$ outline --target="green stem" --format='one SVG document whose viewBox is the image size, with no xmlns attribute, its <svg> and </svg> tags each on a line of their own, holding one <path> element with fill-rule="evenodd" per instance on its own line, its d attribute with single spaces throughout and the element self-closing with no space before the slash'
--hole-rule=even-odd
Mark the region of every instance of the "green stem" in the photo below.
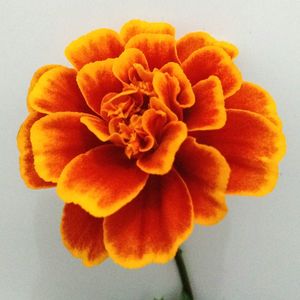
<svg viewBox="0 0 300 300">
<path fill-rule="evenodd" d="M 190 283 L 186 268 L 183 258 L 182 254 L 182 250 L 179 248 L 176 254 L 175 259 L 176 264 L 178 269 L 182 284 L 183 287 L 182 292 L 182 294 L 189 298 L 186 298 L 190 300 L 194 300 L 194 299 Z"/>
</svg>

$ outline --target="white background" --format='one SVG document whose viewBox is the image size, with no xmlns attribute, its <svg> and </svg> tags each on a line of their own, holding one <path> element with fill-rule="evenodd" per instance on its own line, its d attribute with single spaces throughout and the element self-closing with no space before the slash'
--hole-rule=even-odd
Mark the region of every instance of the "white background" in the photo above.
<svg viewBox="0 0 300 300">
<path fill-rule="evenodd" d="M 79 261 L 72 258 L 61 244 L 59 230 L 62 203 L 57 197 L 54 190 L 31 191 L 26 188 L 20 179 L 18 171 L 18 155 L 16 147 L 16 136 L 19 125 L 26 117 L 25 101 L 27 88 L 33 72 L 41 65 L 52 63 L 68 64 L 63 54 L 64 47 L 73 39 L 95 28 L 106 27 L 118 30 L 123 23 L 132 18 L 171 22 L 176 27 L 178 37 L 190 31 L 204 30 L 218 38 L 230 41 L 239 47 L 240 55 L 236 61 L 246 80 L 260 84 L 275 97 L 283 123 L 288 145 L 287 155 L 281 165 L 280 179 L 273 193 L 263 198 L 239 197 L 228 197 L 229 213 L 226 219 L 218 226 L 207 228 L 197 226 L 189 240 L 184 244 L 185 255 L 196 297 L 201 300 L 273 300 L 300 300 L 300 205 L 299 120 L 300 116 L 299 55 L 300 3 L 296 0 L 231 1 L 227 0 L 187 1 L 164 0 L 154 1 L 93 1 L 89 0 L 69 1 L 0 0 L 0 83 L 1 87 L 0 110 L 1 165 L 0 172 L 0 299 L 66 300 L 71 299 L 91 299 L 152 300 L 154 296 L 165 296 L 165 300 L 176 300 L 180 289 L 180 283 L 173 261 L 166 265 L 154 265 L 133 271 L 122 269 L 109 260 L 93 269 L 83 267 Z"/>
</svg>

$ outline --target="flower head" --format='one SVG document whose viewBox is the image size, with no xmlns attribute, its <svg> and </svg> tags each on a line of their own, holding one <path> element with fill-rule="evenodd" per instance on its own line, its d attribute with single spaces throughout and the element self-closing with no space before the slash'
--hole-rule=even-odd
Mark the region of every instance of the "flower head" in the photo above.
<svg viewBox="0 0 300 300">
<path fill-rule="evenodd" d="M 82 259 L 86 265 L 96 265 L 108 256 L 124 267 L 140 267 L 150 263 L 164 263 L 173 258 L 178 248 L 190 234 L 194 224 L 211 225 L 223 219 L 227 212 L 224 194 L 253 195 L 262 195 L 272 191 L 278 175 L 278 164 L 285 151 L 285 142 L 280 122 L 273 99 L 267 92 L 257 85 L 243 81 L 240 72 L 232 61 L 238 52 L 235 46 L 215 39 L 203 32 L 190 33 L 178 40 L 174 36 L 175 29 L 167 23 L 150 23 L 132 19 L 122 27 L 120 34 L 108 29 L 96 30 L 72 42 L 64 52 L 74 68 L 57 65 L 48 65 L 41 68 L 34 74 L 28 93 L 28 105 L 29 115 L 21 127 L 18 136 L 21 175 L 30 188 L 44 188 L 56 186 L 58 195 L 65 203 L 61 228 L 63 241 L 72 254 Z"/>
</svg>

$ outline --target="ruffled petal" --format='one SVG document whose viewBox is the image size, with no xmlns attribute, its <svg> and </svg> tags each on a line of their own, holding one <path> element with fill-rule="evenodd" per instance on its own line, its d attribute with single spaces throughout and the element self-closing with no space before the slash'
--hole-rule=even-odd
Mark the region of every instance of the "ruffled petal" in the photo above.
<svg viewBox="0 0 300 300">
<path fill-rule="evenodd" d="M 45 65 L 36 70 L 32 78 L 28 89 L 27 100 L 27 107 L 29 112 L 31 112 L 35 110 L 30 106 L 29 101 L 29 97 L 28 97 L 30 93 L 33 89 L 36 84 L 42 75 L 47 72 L 47 71 L 57 67 L 61 67 L 60 65 L 50 64 L 49 65 Z"/>
<path fill-rule="evenodd" d="M 177 57 L 175 43 L 175 39 L 171 35 L 163 34 L 157 34 L 143 33 L 145 34 L 140 34 L 133 37 L 129 40 L 125 47 L 127 49 L 132 48 L 136 48 L 141 50 L 144 54 L 148 62 L 150 70 L 157 68 L 161 68 L 165 64 L 169 62 L 179 62 Z"/>
<path fill-rule="evenodd" d="M 280 128 L 282 128 L 281 122 L 277 113 L 276 106 L 275 102 L 270 94 L 265 90 L 259 86 L 253 83 L 247 82 L 243 82 L 241 87 L 235 94 L 230 97 L 226 99 L 226 108 L 238 109 L 251 111 L 262 115 L 267 118 L 273 123 Z"/>
<path fill-rule="evenodd" d="M 112 71 L 113 64 L 115 60 L 113 59 L 108 59 L 106 60 L 92 63 L 88 64 L 81 69 L 78 73 L 77 77 L 77 81 L 80 89 L 88 105 L 92 110 L 98 114 L 100 113 L 101 102 L 103 98 L 107 93 L 116 92 L 116 93 L 121 92 L 123 86 L 119 80 L 115 77 Z"/>
<path fill-rule="evenodd" d="M 90 111 L 78 87 L 76 80 L 77 71 L 62 66 L 58 66 L 49 69 L 41 75 L 32 88 L 28 96 L 28 104 L 32 109 L 46 114 L 56 112 L 70 111 L 81 112 L 88 112 Z"/>
<path fill-rule="evenodd" d="M 132 48 L 130 49 L 126 49 L 115 61 L 112 68 L 114 76 L 117 78 L 122 82 L 125 83 L 130 83 L 129 76 L 129 70 L 133 68 L 134 64 L 138 64 L 142 65 L 145 69 L 148 69 L 148 64 L 145 56 L 141 50 Z"/>
<path fill-rule="evenodd" d="M 177 100 L 177 98 L 180 92 L 180 88 L 178 80 L 174 77 L 169 75 L 170 74 L 159 72 L 155 72 L 153 78 L 153 87 L 156 94 L 160 102 L 174 113 L 176 114 L 179 120 L 182 120 L 183 114 L 182 108 L 180 106 Z"/>
<path fill-rule="evenodd" d="M 227 207 L 225 201 L 225 194 L 230 172 L 230 169 L 224 157 L 215 148 L 198 144 L 195 139 L 188 137 L 182 145 L 176 156 L 176 160 L 175 165 L 177 170 L 185 182 L 188 188 L 192 198 L 195 218 L 196 222 L 202 225 L 212 225 L 217 223 L 224 218 L 227 212 Z"/>
<path fill-rule="evenodd" d="M 96 217 L 101 217 L 109 215 L 113 213 L 129 202 L 138 195 L 146 183 L 149 176 L 137 168 L 134 161 L 128 159 L 125 155 L 123 149 L 112 145 L 103 145 L 78 156 L 69 163 L 63 171 L 57 185 L 57 191 L 62 200 L 68 203 L 73 203 L 78 204 L 85 210 Z"/>
<path fill-rule="evenodd" d="M 167 23 L 159 22 L 148 22 L 140 20 L 130 20 L 129 22 L 125 23 L 121 29 L 120 35 L 123 39 L 126 43 L 127 42 L 134 36 L 142 33 L 163 34 L 168 34 L 172 36 L 176 35 L 175 34 L 175 30 L 173 26 Z"/>
<path fill-rule="evenodd" d="M 32 151 L 32 145 L 30 139 L 30 130 L 33 124 L 38 120 L 44 116 L 44 115 L 37 112 L 33 112 L 29 114 L 29 115 L 21 126 L 17 138 L 17 143 L 19 151 L 20 174 L 25 183 L 28 187 L 33 189 L 46 188 L 54 186 L 54 184 L 50 182 L 47 182 L 40 178 L 35 169 L 34 164 L 34 159 Z"/>
<path fill-rule="evenodd" d="M 122 42 L 119 36 L 115 31 L 107 29 L 99 29 L 82 36 L 76 40 L 70 43 L 65 50 L 65 54 L 69 61 L 73 64 L 76 69 L 81 69 L 84 65 L 92 62 L 104 60 L 108 58 L 112 58 L 117 57 L 121 54 L 124 49 Z"/>
<path fill-rule="evenodd" d="M 177 49 L 178 56 L 181 62 L 185 60 L 195 51 L 201 48 L 208 46 L 217 46 L 223 48 L 228 54 L 232 59 L 238 55 L 238 49 L 233 45 L 227 42 L 218 41 L 206 32 L 193 32 L 184 36 L 178 40 L 176 45 Z"/>
<path fill-rule="evenodd" d="M 182 122 L 178 121 L 174 121 L 167 124 L 162 131 L 161 136 L 158 141 L 158 147 L 154 151 L 148 152 L 142 155 L 137 161 L 137 166 L 142 170 L 147 173 L 151 174 L 162 175 L 167 173 L 171 170 L 174 160 L 176 153 L 187 136 L 187 130 L 186 125 Z"/>
<path fill-rule="evenodd" d="M 191 198 L 186 186 L 181 178 L 174 169 L 164 176 L 151 176 L 148 181 L 147 184 L 138 197 L 114 214 L 104 219 L 104 238 L 105 246 L 111 258 L 117 263 L 124 267 L 131 268 L 135 268 L 142 267 L 150 263 L 166 263 L 174 257 L 178 247 L 182 244 L 192 231 L 193 223 L 193 218 Z"/>
<path fill-rule="evenodd" d="M 83 153 L 92 148 L 102 143 L 90 132 L 86 126 L 80 122 L 80 118 L 85 114 L 70 112 L 65 112 L 63 113 L 57 113 L 46 116 L 35 122 L 31 129 L 31 140 L 35 166 L 36 170 L 40 177 L 47 181 L 57 182 L 62 171 L 66 164 L 79 154 Z"/>
<path fill-rule="evenodd" d="M 82 123 L 87 126 L 87 127 L 91 132 L 95 134 L 95 135 L 99 140 L 103 142 L 107 142 L 108 141 L 110 136 L 108 130 L 108 128 L 106 122 L 102 119 L 98 117 L 89 115 L 90 116 L 84 116 L 80 118 L 81 123 Z"/>
<path fill-rule="evenodd" d="M 196 85 L 193 86 L 193 90 L 196 98 L 196 103 L 192 107 L 185 110 L 184 113 L 184 119 L 190 131 L 201 130 L 218 129 L 224 126 L 226 119 L 226 113 L 224 101 L 224 97 L 221 83 L 217 76 L 210 76 L 208 79 L 199 81 Z"/>
<path fill-rule="evenodd" d="M 166 64 L 162 67 L 160 71 L 168 74 L 174 77 L 178 80 L 180 91 L 176 100 L 179 106 L 183 108 L 191 107 L 195 102 L 195 98 L 192 87 L 189 80 L 187 78 L 179 64 L 171 62 Z"/>
<path fill-rule="evenodd" d="M 229 164 L 231 170 L 231 174 L 227 190 L 228 193 L 243 195 L 253 195 L 258 196 L 263 195 L 269 192 L 274 188 L 278 175 L 278 163 L 285 153 L 285 140 L 281 130 L 278 129 L 274 124 L 264 117 L 256 113 L 241 110 L 229 109 L 227 112 L 227 121 L 224 127 L 219 130 L 199 132 L 193 134 L 197 139 L 198 143 L 210 145 L 218 149 Z"/>
<path fill-rule="evenodd" d="M 71 203 L 64 206 L 61 227 L 61 232 L 63 243 L 73 256 L 80 258 L 85 266 L 91 267 L 100 263 L 107 258 L 107 252 L 104 245 L 103 236 L 103 218 L 95 218 L 81 208 L 80 206 Z"/>
<path fill-rule="evenodd" d="M 193 85 L 199 81 L 207 78 L 212 75 L 218 76 L 221 82 L 225 98 L 226 98 L 232 95 L 240 88 L 242 81 L 241 73 L 238 69 L 233 63 L 229 55 L 222 49 L 218 47 L 212 46 L 208 46 L 193 52 L 182 64 L 182 67 L 185 73 Z"/>
</svg>

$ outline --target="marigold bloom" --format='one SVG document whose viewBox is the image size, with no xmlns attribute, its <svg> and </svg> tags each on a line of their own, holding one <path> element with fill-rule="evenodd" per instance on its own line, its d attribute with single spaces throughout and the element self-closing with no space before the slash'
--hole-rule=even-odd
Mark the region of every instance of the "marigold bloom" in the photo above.
<svg viewBox="0 0 300 300">
<path fill-rule="evenodd" d="M 56 186 L 59 197 L 65 202 L 61 230 L 64 243 L 73 255 L 82 259 L 85 265 L 90 266 L 100 263 L 108 256 L 123 267 L 140 267 L 150 263 L 164 263 L 173 258 L 179 246 L 187 239 L 195 223 L 203 225 L 212 225 L 223 219 L 227 212 L 225 194 L 251 195 L 260 196 L 272 191 L 278 176 L 278 164 L 285 151 L 285 141 L 274 101 L 268 93 L 257 85 L 243 81 L 240 72 L 232 61 L 238 52 L 236 47 L 226 42 L 217 41 L 205 32 L 193 32 L 176 41 L 174 27 L 165 23 L 150 23 L 133 19 L 123 26 L 120 33 L 105 29 L 96 30 L 72 42 L 64 52 L 74 68 L 57 65 L 48 65 L 41 68 L 34 74 L 28 93 L 28 105 L 29 115 L 21 127 L 18 136 L 21 175 L 29 188 L 44 188 Z"/>
</svg>

